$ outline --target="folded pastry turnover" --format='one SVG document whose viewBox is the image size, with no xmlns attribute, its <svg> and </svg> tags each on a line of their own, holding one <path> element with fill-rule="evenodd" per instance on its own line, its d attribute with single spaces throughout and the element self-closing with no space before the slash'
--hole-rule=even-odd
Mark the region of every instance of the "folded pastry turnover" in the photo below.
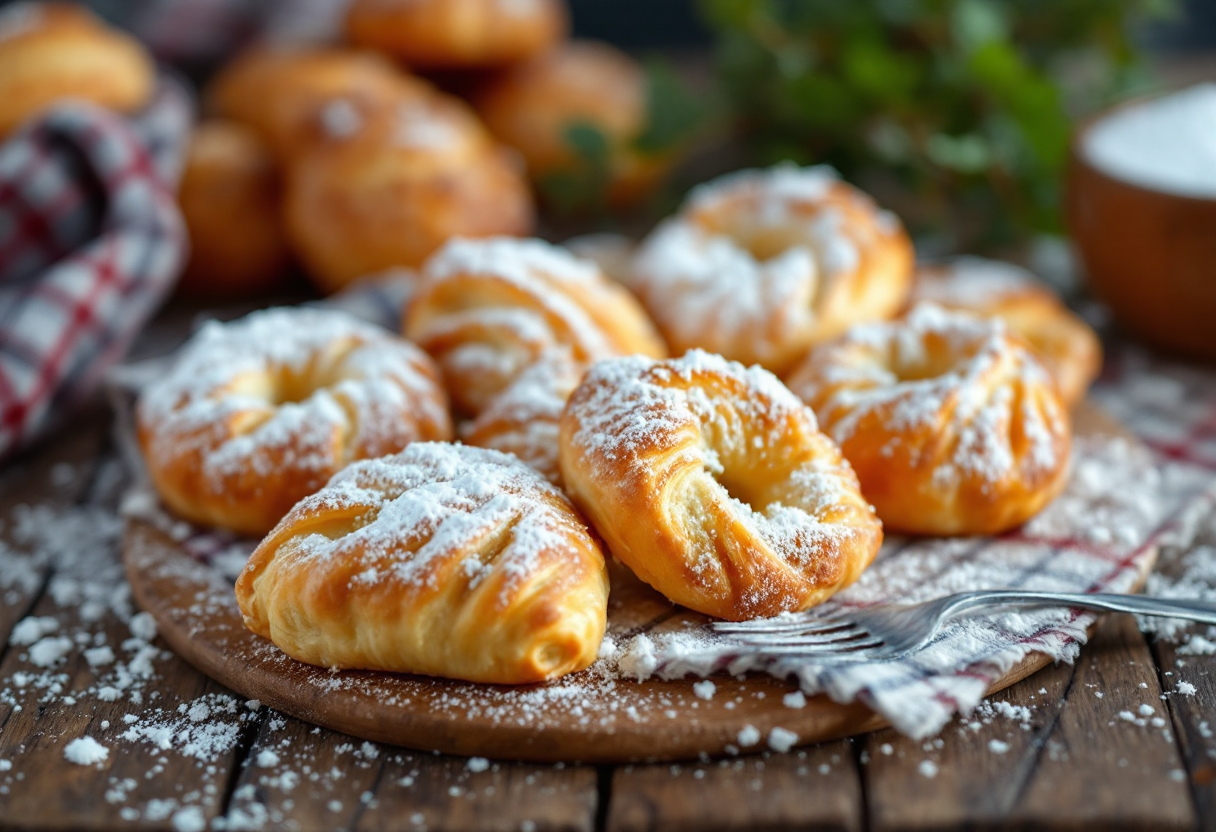
<svg viewBox="0 0 1216 832">
<path fill-rule="evenodd" d="M 514 684 L 544 681 L 588 666 L 596 657 L 606 625 L 608 582 L 603 552 L 567 499 L 540 475 L 515 458 L 495 451 L 445 443 L 415 443 L 400 454 L 354 463 L 335 476 L 322 490 L 302 500 L 257 548 L 236 584 L 236 594 L 246 625 L 296 659 L 316 665 L 425 674 L 481 682 Z"/>
</svg>

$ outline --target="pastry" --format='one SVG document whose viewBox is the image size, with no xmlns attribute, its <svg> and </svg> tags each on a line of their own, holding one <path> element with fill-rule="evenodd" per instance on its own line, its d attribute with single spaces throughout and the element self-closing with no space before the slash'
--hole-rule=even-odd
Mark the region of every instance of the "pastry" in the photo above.
<svg viewBox="0 0 1216 832">
<path fill-rule="evenodd" d="M 377 54 L 338 47 L 261 47 L 245 52 L 222 69 L 208 89 L 207 104 L 215 115 L 250 125 L 269 144 L 277 157 L 286 160 L 306 152 L 320 139 L 357 130 L 363 123 L 387 117 L 385 112 L 404 100 L 426 98 L 435 93 L 428 83 L 399 71 L 392 63 Z"/>
<path fill-rule="evenodd" d="M 416 347 L 386 331 L 340 312 L 299 308 L 261 311 L 229 324 L 209 323 L 193 337 L 167 374 L 146 388 L 137 405 L 137 431 L 148 473 L 165 504 L 186 519 L 251 535 L 266 534 L 299 499 L 314 492 L 351 460 L 391 454 L 418 440 L 451 438 L 452 430 L 445 396 L 431 360 Z"/>
<path fill-rule="evenodd" d="M 398 101 L 387 118 L 376 117 L 352 134 L 343 133 L 321 143 L 288 167 L 285 214 L 289 238 L 312 278 L 326 291 L 333 291 L 366 274 L 397 266 L 416 267 L 452 236 L 481 237 L 501 234 L 522 235 L 529 233 L 534 220 L 531 193 L 513 154 L 495 144 L 461 103 L 434 92 L 429 97 Z"/>
<path fill-rule="evenodd" d="M 910 286 L 913 264 L 912 246 L 898 219 L 825 167 L 802 168 L 784 164 L 767 170 L 750 170 L 728 175 L 696 188 L 677 215 L 661 224 L 643 243 L 635 261 L 631 285 L 644 302 L 674 352 L 700 346 L 746 364 L 757 363 L 782 376 L 813 344 L 835 337 L 854 323 L 889 318 L 901 309 Z"/>
<path fill-rule="evenodd" d="M 178 285 L 179 291 L 190 296 L 229 300 L 269 293 L 283 283 L 290 257 L 280 215 L 282 197 L 280 180 L 272 155 L 256 133 L 238 122 L 215 119 L 199 123 L 191 137 L 177 198 L 191 242 L 190 259 Z"/>
<path fill-rule="evenodd" d="M 562 0 L 353 0 L 346 16 L 346 34 L 351 43 L 389 53 L 409 66 L 431 69 L 477 69 L 511 64 L 547 50 L 564 37 L 568 27 L 567 14 Z"/>
<path fill-rule="evenodd" d="M 602 551 L 565 496 L 515 458 L 493 451 L 443 443 L 416 443 L 398 455 L 352 463 L 318 492 L 299 502 L 255 551 L 236 584 L 236 595 L 247 627 L 300 661 L 335 669 L 352 668 L 433 675 L 485 683 L 520 684 L 545 681 L 586 667 L 596 658 L 606 627 L 608 580 Z"/>
<path fill-rule="evenodd" d="M 949 308 L 966 310 L 1003 319 L 1010 331 L 1027 341 L 1037 352 L 1055 379 L 1062 399 L 1071 409 L 1083 400 L 1089 386 L 1101 370 L 1102 350 L 1098 336 L 1080 317 L 1067 308 L 1049 288 L 1026 270 L 1009 263 L 975 257 L 961 257 L 944 262 L 924 264 L 918 267 L 910 304 L 925 300 Z"/>
<path fill-rule="evenodd" d="M 558 442 L 560 418 L 565 405 L 586 369 L 586 365 L 574 360 L 567 349 L 559 349 L 545 354 L 524 369 L 506 389 L 491 399 L 487 407 L 461 429 L 462 440 L 467 444 L 493 449 L 514 455 L 559 487 L 562 483 L 558 457 Z"/>
<path fill-rule="evenodd" d="M 634 59 L 606 44 L 576 40 L 504 72 L 475 97 L 475 103 L 490 130 L 502 141 L 519 151 L 542 191 L 565 207 L 597 207 L 579 205 L 581 200 L 604 199 L 614 207 L 625 207 L 649 195 L 674 162 L 671 153 L 643 152 L 636 143 L 648 127 L 647 85 L 643 71 Z M 587 158 L 571 130 L 594 131 L 593 141 L 603 142 L 604 158 Z"/>
<path fill-rule="evenodd" d="M 815 417 L 775 376 L 757 367 L 750 368 L 698 350 L 677 359 L 656 362 L 637 355 L 594 364 L 572 396 L 561 419 L 560 464 L 567 492 L 606 542 L 613 555 L 670 600 L 706 614 L 731 620 L 742 620 L 812 607 L 854 581 L 875 557 L 882 540 L 882 526 L 859 489 L 856 475 L 833 442 L 817 429 Z"/>
<path fill-rule="evenodd" d="M 422 284 L 406 315 L 405 334 L 429 352 L 440 366 L 454 407 L 463 415 L 475 418 L 529 366 L 555 347 L 567 348 L 573 360 L 584 365 L 605 357 L 636 353 L 660 357 L 666 350 L 642 308 L 627 291 L 604 276 L 595 265 L 560 248 L 535 239 L 496 238 L 485 240 L 453 240 L 425 264 Z"/>
<path fill-rule="evenodd" d="M 788 379 L 791 389 L 813 408 L 826 432 L 834 438 L 856 470 L 864 492 L 889 530 L 935 535 L 995 534 L 1017 526 L 1034 515 L 1061 491 L 1067 478 L 1071 433 L 1067 409 L 1060 400 L 1053 379 L 1028 345 L 1008 333 L 1003 321 L 921 303 L 901 320 L 857 326 L 836 341 L 816 347 Z"/>
<path fill-rule="evenodd" d="M 136 112 L 150 100 L 155 84 L 154 64 L 144 48 L 131 36 L 107 26 L 82 7 L 70 4 L 21 2 L 7 7 L 0 14 L 0 137 L 4 137 L 29 118 L 64 98 L 82 99 L 122 113 Z"/>
</svg>

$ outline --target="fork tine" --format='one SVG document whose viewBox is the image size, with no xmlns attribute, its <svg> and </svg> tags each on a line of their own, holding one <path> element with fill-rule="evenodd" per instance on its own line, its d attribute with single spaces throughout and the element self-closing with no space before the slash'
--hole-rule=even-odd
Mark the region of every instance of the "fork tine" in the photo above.
<svg viewBox="0 0 1216 832">
<path fill-rule="evenodd" d="M 780 645 L 775 645 L 773 649 L 766 649 L 764 653 L 776 657 L 831 657 L 843 660 L 874 660 L 884 656 L 884 651 L 878 650 L 886 645 L 878 639 L 866 642 L 850 643 L 843 647 L 838 644 Z"/>
<path fill-rule="evenodd" d="M 838 630 L 827 632 L 797 633 L 775 637 L 768 634 L 735 634 L 734 638 L 739 642 L 751 646 L 766 648 L 772 645 L 789 646 L 824 644 L 844 644 L 862 639 L 871 638 L 872 634 L 863 629 L 853 626 L 847 629 Z"/>
<path fill-rule="evenodd" d="M 764 619 L 736 622 L 715 621 L 712 626 L 715 631 L 724 633 L 773 634 L 811 632 L 820 632 L 852 625 L 848 615 L 836 614 L 824 617 L 809 616 L 786 620 Z"/>
</svg>

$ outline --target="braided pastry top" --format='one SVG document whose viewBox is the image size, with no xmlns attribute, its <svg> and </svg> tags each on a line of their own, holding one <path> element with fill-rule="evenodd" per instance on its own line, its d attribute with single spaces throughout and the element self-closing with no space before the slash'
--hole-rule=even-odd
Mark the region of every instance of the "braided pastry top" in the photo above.
<svg viewBox="0 0 1216 832">
<path fill-rule="evenodd" d="M 588 666 L 597 655 L 606 624 L 608 580 L 602 551 L 566 498 L 539 475 L 512 457 L 493 451 L 443 443 L 415 443 L 401 454 L 353 463 L 321 490 L 300 502 L 255 551 L 236 584 L 236 595 L 247 626 L 299 660 L 322 666 L 428 674 L 480 682 L 515 684 L 543 681 Z"/>
<path fill-rule="evenodd" d="M 555 348 L 568 350 L 574 361 L 584 364 L 615 355 L 638 353 L 655 356 L 665 355 L 665 348 L 643 311 L 628 292 L 605 277 L 594 264 L 541 241 L 510 238 L 451 241 L 425 265 L 421 285 L 405 316 L 406 335 L 426 349 L 440 365 L 455 408 L 473 418 L 488 407 L 492 399 L 512 384 L 524 369 Z"/>
<path fill-rule="evenodd" d="M 699 350 L 659 363 L 642 357 L 619 358 L 594 364 L 572 396 L 561 422 L 561 466 L 568 492 L 608 544 L 612 553 L 642 578 L 673 601 L 714 616 L 737 620 L 808 608 L 853 582 L 872 560 L 882 541 L 881 525 L 859 490 L 856 476 L 835 445 L 817 429 L 814 415 L 769 372 L 739 365 Z"/>
<path fill-rule="evenodd" d="M 145 389 L 137 408 L 138 432 L 149 474 L 166 504 L 188 519 L 249 534 L 264 534 L 302 497 L 313 492 L 351 460 L 397 452 L 416 439 L 449 439 L 453 430 L 436 368 L 424 353 L 393 334 L 341 312 L 299 308 L 261 311 L 229 324 L 209 323 L 190 341 L 168 374 Z"/>
<path fill-rule="evenodd" d="M 816 348 L 789 377 L 790 388 L 808 403 L 858 472 L 863 491 L 889 529 L 928 534 L 996 533 L 1025 521 L 1052 499 L 1065 485 L 1071 439 L 1070 421 L 1049 374 L 1025 343 L 1007 333 L 1003 321 L 948 311 L 927 302 L 914 308 L 903 320 L 855 327 L 839 340 Z"/>
<path fill-rule="evenodd" d="M 902 306 L 911 281 L 912 246 L 898 219 L 825 167 L 802 168 L 786 164 L 763 171 L 739 171 L 696 188 L 677 216 L 663 223 L 640 247 L 631 282 L 675 352 L 699 346 L 747 364 L 758 363 L 781 375 L 812 344 L 835 336 L 853 323 L 890 317 Z"/>
</svg>

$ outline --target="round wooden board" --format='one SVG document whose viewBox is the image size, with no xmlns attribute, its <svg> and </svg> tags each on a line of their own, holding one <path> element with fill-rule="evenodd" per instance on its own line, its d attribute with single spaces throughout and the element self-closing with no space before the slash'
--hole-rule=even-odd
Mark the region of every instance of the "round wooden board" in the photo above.
<svg viewBox="0 0 1216 832">
<path fill-rule="evenodd" d="M 795 732 L 803 743 L 820 742 L 885 728 L 886 722 L 863 704 L 838 704 L 823 696 L 809 698 L 804 708 L 785 707 L 782 696 L 796 689 L 792 684 L 758 674 L 743 679 L 715 676 L 716 692 L 706 701 L 693 693 L 694 679 L 633 681 L 595 674 L 594 668 L 547 685 L 509 688 L 405 675 L 357 671 L 332 672 L 295 661 L 243 626 L 230 583 L 215 569 L 192 558 L 179 543 L 147 521 L 130 520 L 124 545 L 125 566 L 137 603 L 154 616 L 168 645 L 195 667 L 234 690 L 300 719 L 370 740 L 449 754 L 532 761 L 613 762 L 672 760 L 727 753 L 744 727 L 751 724 L 765 737 L 776 726 Z M 608 630 L 619 637 L 654 628 L 666 630 L 706 620 L 669 603 L 623 570 L 614 570 Z M 1004 689 L 1052 662 L 1050 657 L 1034 652 L 990 686 L 989 693 Z M 1127 434 L 1088 406 L 1077 415 L 1078 432 Z M 1156 554 L 1146 557 L 1142 584 Z"/>
</svg>

